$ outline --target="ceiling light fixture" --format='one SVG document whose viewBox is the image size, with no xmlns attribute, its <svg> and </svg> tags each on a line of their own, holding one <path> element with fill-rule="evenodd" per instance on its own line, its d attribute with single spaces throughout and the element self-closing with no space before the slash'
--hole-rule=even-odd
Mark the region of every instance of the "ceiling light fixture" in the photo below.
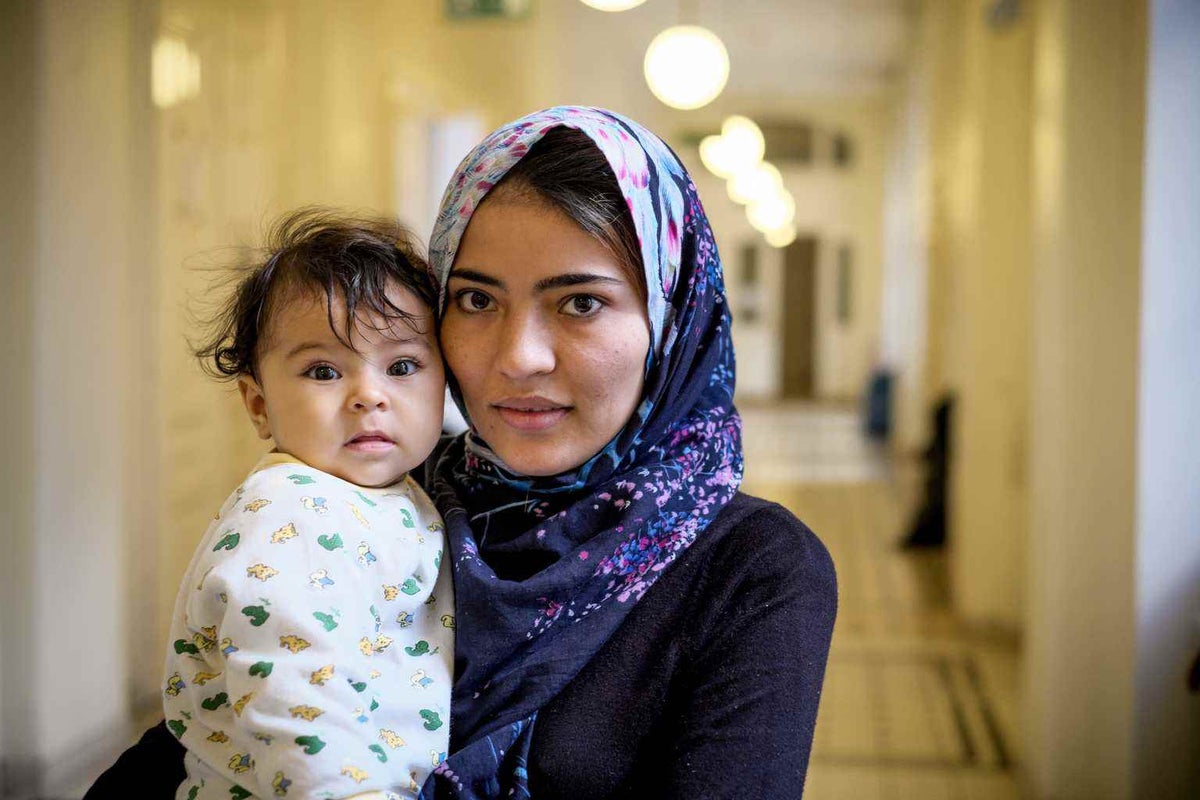
<svg viewBox="0 0 1200 800">
<path fill-rule="evenodd" d="M 608 12 L 619 12 L 628 10 L 637 7 L 646 1 L 644 0 L 580 0 L 583 4 L 597 10 Z"/>
<path fill-rule="evenodd" d="M 648 85 L 655 97 L 668 106 L 682 110 L 691 110 L 705 106 L 718 96 L 725 87 L 729 74 L 729 58 L 725 46 L 714 33 L 702 26 L 680 25 L 663 30 L 653 39 L 646 52 L 644 62 L 644 74 Z"/>
</svg>

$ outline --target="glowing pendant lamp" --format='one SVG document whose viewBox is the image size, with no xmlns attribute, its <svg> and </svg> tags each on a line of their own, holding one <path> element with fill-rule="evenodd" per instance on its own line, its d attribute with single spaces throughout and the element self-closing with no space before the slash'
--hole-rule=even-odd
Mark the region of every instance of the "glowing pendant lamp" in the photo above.
<svg viewBox="0 0 1200 800">
<path fill-rule="evenodd" d="M 683 110 L 700 108 L 715 99 L 725 87 L 729 74 L 729 58 L 725 46 L 715 34 L 703 27 L 686 25 L 669 28 L 661 32 L 653 39 L 646 52 L 644 63 L 644 75 L 650 89 L 657 98 L 670 107 Z"/>
</svg>

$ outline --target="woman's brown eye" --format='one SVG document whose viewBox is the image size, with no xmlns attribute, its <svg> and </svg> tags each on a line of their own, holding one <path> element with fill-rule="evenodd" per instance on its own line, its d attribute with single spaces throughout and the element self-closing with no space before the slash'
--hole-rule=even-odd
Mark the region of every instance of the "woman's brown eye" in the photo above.
<svg viewBox="0 0 1200 800">
<path fill-rule="evenodd" d="M 482 310 L 486 309 L 489 303 L 489 298 L 485 295 L 479 292 L 471 292 L 469 295 L 469 302 L 474 309 L 478 310 Z"/>
<path fill-rule="evenodd" d="M 573 316 L 588 316 L 596 312 L 601 304 L 598 299 L 590 295 L 576 295 L 570 298 L 566 311 Z"/>
</svg>

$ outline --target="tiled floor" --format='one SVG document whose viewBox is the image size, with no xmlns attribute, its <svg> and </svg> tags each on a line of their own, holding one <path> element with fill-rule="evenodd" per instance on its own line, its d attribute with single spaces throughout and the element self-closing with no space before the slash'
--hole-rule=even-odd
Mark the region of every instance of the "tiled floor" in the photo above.
<svg viewBox="0 0 1200 800">
<path fill-rule="evenodd" d="M 1016 720 L 1019 654 L 1013 642 L 971 633 L 956 621 L 950 605 L 943 554 L 904 552 L 897 547 L 916 496 L 916 471 L 910 466 L 889 464 L 883 453 L 863 440 L 854 411 L 797 406 L 744 409 L 747 473 L 745 490 L 784 504 L 814 529 L 829 548 L 839 574 L 839 608 L 805 795 L 816 800 L 918 798 L 934 800 L 1005 800 L 1018 797 L 1014 767 L 1019 757 Z"/>
</svg>

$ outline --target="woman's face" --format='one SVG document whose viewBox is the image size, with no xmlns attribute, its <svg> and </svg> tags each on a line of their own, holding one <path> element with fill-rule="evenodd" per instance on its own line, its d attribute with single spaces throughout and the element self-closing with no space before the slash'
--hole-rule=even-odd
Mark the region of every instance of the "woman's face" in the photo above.
<svg viewBox="0 0 1200 800">
<path fill-rule="evenodd" d="M 446 362 L 458 383 L 473 426 L 505 464 L 516 472 L 532 476 L 548 476 L 576 468 L 598 452 L 623 428 L 641 400 L 650 335 L 646 309 L 637 288 L 608 249 L 555 208 L 537 201 L 499 197 L 481 203 L 466 229 L 448 280 L 447 307 L 440 334 Z"/>
</svg>

